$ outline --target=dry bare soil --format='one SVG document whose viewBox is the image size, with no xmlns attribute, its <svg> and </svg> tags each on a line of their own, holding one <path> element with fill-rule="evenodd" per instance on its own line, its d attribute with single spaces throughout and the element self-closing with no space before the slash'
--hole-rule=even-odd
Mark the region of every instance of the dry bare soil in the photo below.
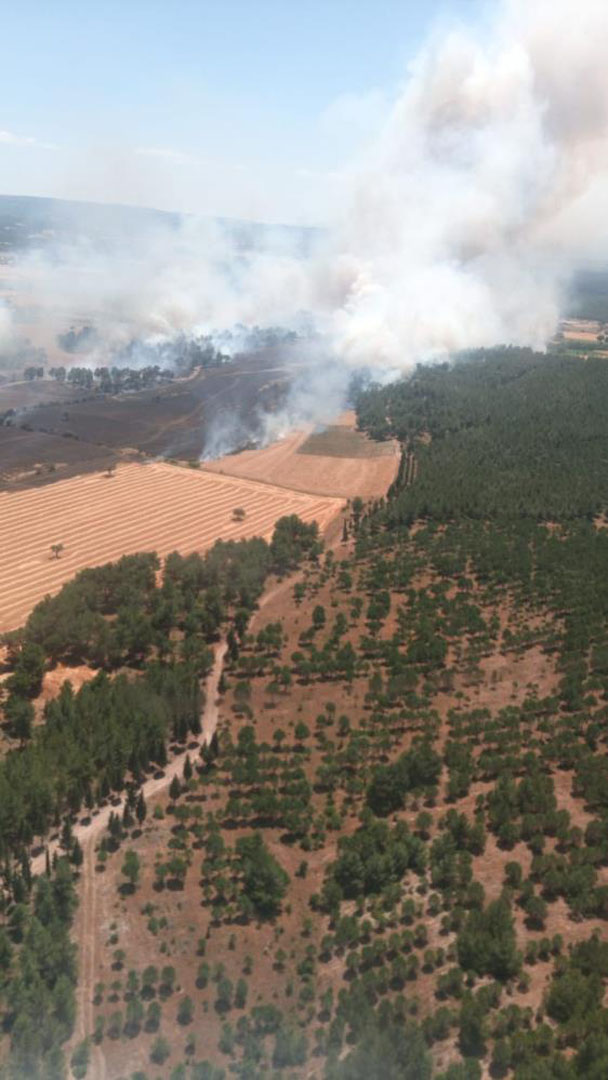
<svg viewBox="0 0 608 1080">
<path fill-rule="evenodd" d="M 116 1013 L 124 1019 L 128 999 L 127 972 L 172 965 L 176 980 L 170 993 L 158 995 L 162 1010 L 160 1030 L 172 1049 L 160 1072 L 165 1076 L 184 1058 L 207 1059 L 230 1072 L 241 1051 L 221 1049 L 226 1023 L 234 1030 L 253 1005 L 274 1004 L 308 1035 L 309 1051 L 314 1045 L 323 995 L 331 989 L 334 999 L 351 984 L 345 947 L 335 945 L 323 960 L 323 936 L 333 929 L 329 917 L 311 914 L 310 898 L 321 890 L 326 872 L 337 855 L 339 838 L 356 831 L 363 802 L 355 777 L 410 746 L 420 730 L 412 715 L 394 712 L 381 736 L 370 692 L 369 670 L 350 679 L 296 678 L 289 691 L 272 689 L 269 662 L 250 678 L 251 694 L 245 711 L 233 693 L 241 666 L 257 651 L 250 645 L 238 665 L 228 669 L 228 688 L 219 706 L 220 755 L 214 770 L 193 778 L 176 803 L 168 799 L 167 779 L 148 802 L 148 816 L 142 831 L 136 829 L 104 866 L 98 863 L 91 882 L 91 861 L 86 862 L 87 899 L 79 914 L 79 941 L 86 937 L 85 1025 L 79 1024 L 79 1038 L 99 1018 L 109 1028 Z M 211 814 L 219 824 L 228 851 L 256 826 L 243 809 L 230 809 L 230 798 L 241 799 L 261 781 L 237 780 L 223 761 L 241 728 L 251 723 L 277 789 L 291 770 L 301 770 L 311 787 L 311 849 L 286 839 L 284 827 L 264 827 L 264 841 L 291 878 L 281 915 L 274 921 L 241 920 L 230 905 L 208 901 L 214 879 L 196 828 Z M 466 638 L 450 653 L 451 684 L 438 682 L 432 699 L 437 728 L 436 748 L 442 751 L 453 733 L 453 710 L 488 709 L 493 716 L 506 707 L 521 707 L 531 694 L 543 698 L 556 690 L 556 660 L 537 644 L 549 628 L 540 618 L 527 647 L 509 648 L 497 641 L 495 649 L 473 660 Z M 323 606 L 328 622 L 314 637 L 320 648 L 340 613 L 348 624 L 344 637 L 360 654 L 369 631 L 364 613 L 352 604 L 366 576 L 365 563 L 357 567 L 358 589 L 341 579 L 339 559 L 351 554 L 350 544 L 335 544 L 333 564 L 299 576 L 306 595 L 295 603 L 294 578 L 270 589 L 249 628 L 254 636 L 267 622 L 281 621 L 285 635 L 279 663 L 290 663 L 317 605 Z M 421 1018 L 438 1008 L 437 979 L 454 961 L 455 936 L 411 873 L 400 885 L 400 900 L 414 901 L 413 941 L 407 948 L 417 966 L 405 993 Z M 139 1070 L 160 1076 L 150 1057 L 157 1033 L 143 1026 L 135 1037 L 104 1035 L 92 1061 L 90 1077 L 117 1080 Z M 396 816 L 416 830 L 419 810 L 427 809 L 429 838 L 441 837 L 445 813 L 454 805 L 472 821 L 476 803 L 493 785 L 478 779 L 456 803 L 448 792 L 445 772 L 436 798 L 426 803 L 413 797 Z M 567 946 L 604 927 L 597 919 L 575 920 L 560 899 L 550 905 L 543 929 L 530 933 L 521 908 L 514 908 L 518 946 L 523 952 L 530 941 L 561 934 Z M 504 883 L 506 864 L 518 859 L 527 874 L 532 856 L 523 840 L 507 851 L 489 834 L 484 852 L 473 859 L 474 878 L 485 888 L 486 901 L 497 897 Z M 553 974 L 553 958 L 528 966 L 527 976 L 509 986 L 507 1002 L 534 1013 L 541 1005 Z M 555 769 L 553 776 L 558 807 L 569 811 L 573 825 L 584 828 L 588 819 L 582 800 L 572 797 L 572 771 Z M 397 915 L 372 898 L 364 905 L 373 940 L 387 941 L 402 926 Z M 183 887 L 158 887 L 154 868 L 177 849 L 189 864 Z M 527 616 L 505 602 L 483 607 L 483 616 L 518 635 L 531 626 Z M 220 976 L 247 982 L 248 1004 L 223 1010 L 216 1001 Z M 134 895 L 125 893 L 120 872 L 125 848 L 137 850 L 142 863 L 141 881 Z M 458 1059 L 455 1027 L 432 1047 L 437 1071 Z M 323 1077 L 323 1054 L 288 1073 L 298 1077 Z M 324 766 L 334 754 L 341 759 L 343 772 L 328 788 L 321 779 Z M 184 1026 L 176 1017 L 186 995 L 194 1001 L 194 1021 Z M 389 641 L 398 628 L 398 610 L 392 609 L 378 636 Z M 411 581 L 416 589 L 432 587 L 435 579 L 426 570 Z M 426 949 L 442 951 L 438 967 L 425 961 Z M 209 983 L 200 983 L 200 964 L 209 964 Z M 342 905 L 342 914 L 354 915 L 357 905 L 352 900 Z M 349 742 L 359 741 L 358 757 L 348 757 Z M 94 893 L 96 923 L 86 915 Z M 237 892 L 227 868 L 227 896 Z M 269 1039 L 268 1075 L 280 1075 L 270 1064 L 272 1043 Z M 608 868 L 601 867 L 600 882 L 608 881 Z M 307 734 L 296 734 L 299 721 L 306 725 Z M 487 1058 L 481 1072 L 489 1079 Z M 312 981 L 307 974 L 312 954 Z"/>
</svg>

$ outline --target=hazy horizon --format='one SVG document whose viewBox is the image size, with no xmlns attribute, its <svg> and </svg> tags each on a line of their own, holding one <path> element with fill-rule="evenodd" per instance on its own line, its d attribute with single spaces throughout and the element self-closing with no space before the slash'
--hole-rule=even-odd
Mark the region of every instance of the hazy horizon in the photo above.
<svg viewBox="0 0 608 1080">
<path fill-rule="evenodd" d="M 371 367 L 383 377 L 467 349 L 506 343 L 543 349 L 557 327 L 575 268 L 606 255 L 605 196 L 608 185 L 608 76 L 605 62 L 608 10 L 602 0 L 581 0 L 572 19 L 572 0 L 495 0 L 491 3 L 436 2 L 426 8 L 384 0 L 378 7 L 339 0 L 330 5 L 241 4 L 135 3 L 125 8 L 107 0 L 86 12 L 65 1 L 51 11 L 34 2 L 10 16 L 16 36 L 29 34 L 31 60 L 41 68 L 35 81 L 10 57 L 0 77 L 14 83 L 0 131 L 3 184 L 14 191 L 122 206 L 138 206 L 183 214 L 176 229 L 151 219 L 150 228 L 119 227 L 113 252 L 95 250 L 80 227 L 77 243 L 56 232 L 54 250 L 23 259 L 18 270 L 22 296 L 47 324 L 61 311 L 78 320 L 94 315 L 105 349 L 160 336 L 220 334 L 236 326 L 315 326 L 344 370 Z M 266 233 L 243 246 L 217 219 L 326 227 L 305 255 L 296 236 Z M 4 340 L 15 338 L 14 312 L 9 303 L 2 312 Z"/>
<path fill-rule="evenodd" d="M 180 0 L 170 6 L 137 0 L 123 6 L 110 0 L 86 8 L 66 0 L 51 5 L 34 0 L 4 12 L 5 39 L 13 43 L 0 70 L 0 175 L 5 193 L 150 207 L 168 211 L 297 224 L 322 224 L 332 216 L 341 198 L 341 171 L 354 159 L 388 113 L 407 73 L 407 65 L 433 28 L 477 16 L 478 0 L 433 0 L 421 9 L 419 3 L 384 0 L 372 6 L 346 0 L 284 5 L 268 0 L 253 5 L 236 0 L 221 5 Z"/>
</svg>

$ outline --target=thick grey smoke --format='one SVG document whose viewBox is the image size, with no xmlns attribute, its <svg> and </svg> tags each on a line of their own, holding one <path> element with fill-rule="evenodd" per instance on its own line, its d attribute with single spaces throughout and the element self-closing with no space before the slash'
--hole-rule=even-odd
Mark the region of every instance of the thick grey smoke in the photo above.
<svg viewBox="0 0 608 1080">
<path fill-rule="evenodd" d="M 0 352 L 10 346 L 13 336 L 13 330 L 11 310 L 6 303 L 0 301 Z"/>
<path fill-rule="evenodd" d="M 482 34 L 461 29 L 432 40 L 412 64 L 404 89 L 354 183 L 352 201 L 341 227 L 341 269 L 348 283 L 331 321 L 338 351 L 354 363 L 373 361 L 406 369 L 414 362 L 465 348 L 506 342 L 543 347 L 556 326 L 563 289 L 577 260 L 586 255 L 601 233 L 606 255 L 607 228 L 598 193 L 607 194 L 608 48 L 608 5 L 602 0 L 511 0 L 497 9 L 492 23 Z"/>
<path fill-rule="evenodd" d="M 604 0 L 503 0 L 482 27 L 436 32 L 412 64 L 375 141 L 344 174 L 344 213 L 305 255 L 286 234 L 240 250 L 221 227 L 192 219 L 170 228 L 156 228 L 104 253 L 86 242 L 28 255 L 19 267 L 23 290 L 48 322 L 93 323 L 100 337 L 89 362 L 107 364 L 109 354 L 133 341 L 169 342 L 178 334 L 223 336 L 238 323 L 243 341 L 251 327 L 275 325 L 299 330 L 307 317 L 326 342 L 326 351 L 348 369 L 364 366 L 381 372 L 407 371 L 415 362 L 441 357 L 460 349 L 508 342 L 542 347 L 555 329 L 570 272 L 587 255 L 605 253 L 606 219 L 602 204 L 608 189 L 608 6 Z M 326 398 L 315 384 L 295 388 L 291 409 L 293 415 Z"/>
</svg>

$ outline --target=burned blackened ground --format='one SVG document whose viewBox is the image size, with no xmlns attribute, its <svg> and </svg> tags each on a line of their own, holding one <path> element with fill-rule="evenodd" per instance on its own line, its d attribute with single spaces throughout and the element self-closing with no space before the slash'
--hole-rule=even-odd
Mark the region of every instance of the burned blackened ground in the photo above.
<svg viewBox="0 0 608 1080">
<path fill-rule="evenodd" d="M 114 395 L 68 391 L 64 385 L 41 383 L 16 402 L 14 384 L 0 387 L 0 414 L 19 406 L 0 428 L 0 454 L 2 461 L 2 484 L 39 482 L 98 467 L 134 451 L 149 456 L 199 460 L 211 438 L 216 439 L 220 428 L 233 432 L 232 445 L 221 447 L 222 451 L 251 445 L 261 434 L 262 417 L 279 410 L 285 401 L 290 381 L 289 358 L 281 348 L 270 348 L 250 357 L 237 359 L 222 366 L 140 392 Z"/>
</svg>

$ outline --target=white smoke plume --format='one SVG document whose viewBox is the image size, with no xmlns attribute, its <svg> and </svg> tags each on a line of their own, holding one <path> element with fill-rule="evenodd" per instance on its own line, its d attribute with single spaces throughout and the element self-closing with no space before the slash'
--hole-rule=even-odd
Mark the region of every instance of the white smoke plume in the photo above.
<svg viewBox="0 0 608 1080">
<path fill-rule="evenodd" d="M 513 0 L 501 6 L 483 35 L 461 29 L 432 40 L 412 64 L 405 86 L 354 184 L 354 198 L 342 226 L 341 267 L 348 285 L 332 319 L 337 347 L 352 362 L 375 362 L 407 369 L 412 363 L 468 347 L 510 343 L 543 347 L 555 328 L 568 275 L 601 233 L 606 255 L 607 226 L 599 198 L 592 199 L 584 222 L 581 207 L 593 189 L 607 195 L 608 48 L 608 7 L 603 0 Z"/>
<path fill-rule="evenodd" d="M 435 33 L 413 62 L 380 131 L 355 164 L 344 170 L 344 212 L 304 257 L 286 237 L 243 251 L 236 250 L 223 229 L 192 219 L 172 228 L 156 228 L 104 253 L 87 242 L 26 256 L 19 268 L 24 291 L 46 319 L 93 323 L 101 339 L 91 363 L 108 363 L 108 351 L 135 339 L 163 341 L 177 334 L 220 334 L 235 325 L 300 327 L 304 312 L 343 366 L 407 372 L 415 362 L 442 357 L 464 348 L 510 343 L 543 347 L 555 328 L 571 271 L 587 254 L 605 254 L 607 226 L 601 203 L 608 189 L 608 5 L 602 0 L 503 0 L 483 25 Z"/>
<path fill-rule="evenodd" d="M 13 336 L 12 315 L 11 310 L 5 302 L 0 301 L 0 351 L 7 349 L 12 344 Z"/>
<path fill-rule="evenodd" d="M 244 328 L 268 325 L 290 325 L 298 319 L 298 298 L 307 299 L 307 272 L 302 260 L 276 244 L 240 253 L 231 236 L 210 220 L 184 218 L 177 228 L 159 223 L 117 246 L 115 240 L 104 250 L 87 240 L 52 245 L 51 255 L 45 246 L 22 256 L 19 262 L 21 289 L 26 302 L 36 307 L 39 317 L 55 330 L 65 330 L 70 321 L 76 325 L 93 324 L 99 336 L 99 348 L 89 357 L 90 363 L 108 363 L 108 351 L 118 350 L 134 340 L 161 341 L 186 332 L 196 337 L 216 331 L 227 352 L 228 342 L 221 332 L 241 325 L 240 336 L 244 337 Z"/>
</svg>

